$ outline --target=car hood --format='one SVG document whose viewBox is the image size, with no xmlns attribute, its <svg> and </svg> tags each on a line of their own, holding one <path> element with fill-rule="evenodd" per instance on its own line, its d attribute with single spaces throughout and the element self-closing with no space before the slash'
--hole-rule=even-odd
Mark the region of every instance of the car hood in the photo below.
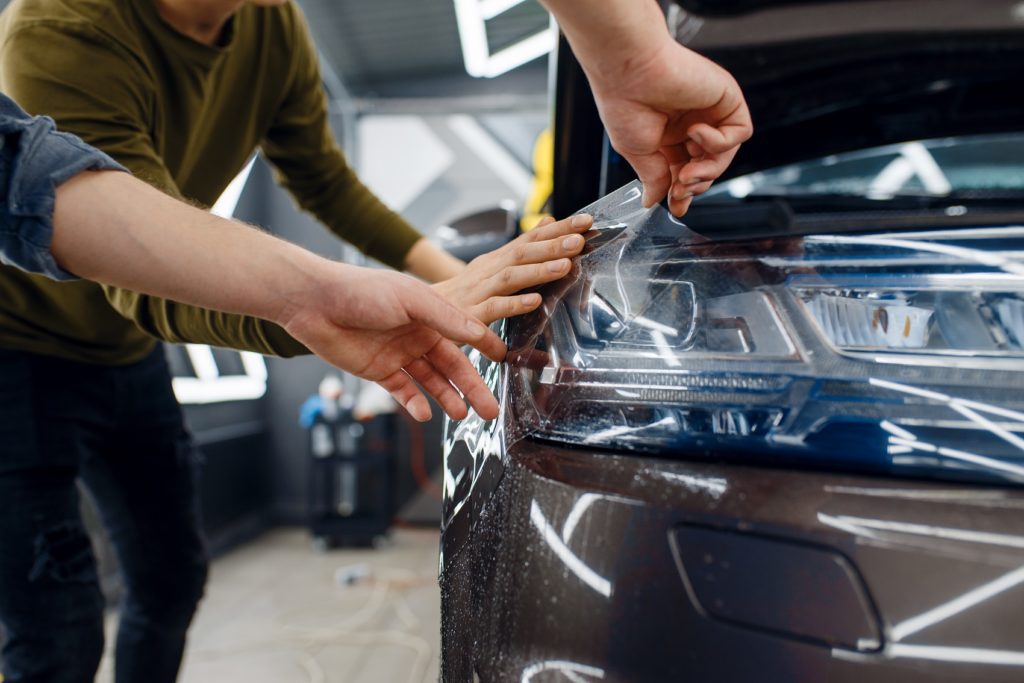
<svg viewBox="0 0 1024 683">
<path fill-rule="evenodd" d="M 957 0 L 868 0 L 837 2 L 801 2 L 773 0 L 683 0 L 669 7 L 668 22 L 677 39 L 729 69 L 744 90 L 755 124 L 755 137 L 743 147 L 727 174 L 733 176 L 829 154 L 902 141 L 957 135 L 1020 130 L 1024 93 L 1024 3 L 1008 0 L 990 0 L 980 3 Z"/>
</svg>

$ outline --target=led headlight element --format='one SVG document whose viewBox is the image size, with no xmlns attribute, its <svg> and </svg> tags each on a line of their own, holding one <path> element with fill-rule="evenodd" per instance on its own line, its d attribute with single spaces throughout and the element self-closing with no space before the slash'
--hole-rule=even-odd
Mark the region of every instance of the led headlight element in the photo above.
<svg viewBox="0 0 1024 683">
<path fill-rule="evenodd" d="M 906 300 L 859 297 L 834 293 L 815 293 L 809 295 L 805 302 L 809 310 L 833 344 L 841 348 L 906 348 L 921 349 L 927 345 L 933 310 L 909 305 Z"/>
</svg>

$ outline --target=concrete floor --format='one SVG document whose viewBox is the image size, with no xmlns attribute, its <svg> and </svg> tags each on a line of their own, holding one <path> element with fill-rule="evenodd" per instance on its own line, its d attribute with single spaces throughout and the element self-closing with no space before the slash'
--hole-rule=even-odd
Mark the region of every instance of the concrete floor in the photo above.
<svg viewBox="0 0 1024 683">
<path fill-rule="evenodd" d="M 248 683 L 411 682 L 438 681 L 440 600 L 436 577 L 438 531 L 412 529 L 395 531 L 391 543 L 380 549 L 315 551 L 304 530 L 276 530 L 213 562 L 206 596 L 194 620 L 179 683 L 242 681 Z M 369 576 L 350 585 L 341 585 L 335 577 L 343 567 L 368 570 Z M 96 681 L 111 681 L 112 662 L 107 654 Z M 112 634 L 116 619 L 113 615 L 108 626 Z"/>
</svg>

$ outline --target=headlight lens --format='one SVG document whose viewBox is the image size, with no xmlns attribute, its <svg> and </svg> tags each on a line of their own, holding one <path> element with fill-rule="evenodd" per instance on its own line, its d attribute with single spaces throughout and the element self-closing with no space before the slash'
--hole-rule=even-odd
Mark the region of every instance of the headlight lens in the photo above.
<svg viewBox="0 0 1024 683">
<path fill-rule="evenodd" d="M 644 211 L 635 183 L 584 209 L 596 217 L 595 233 L 569 277 L 546 288 L 543 309 L 508 325 L 512 350 L 508 389 L 521 433 L 567 443 L 681 455 L 739 456 L 772 463 L 805 460 L 896 472 L 1024 481 L 1024 227 L 887 235 L 824 235 L 755 241 L 712 241 L 689 230 L 659 207 Z"/>
</svg>

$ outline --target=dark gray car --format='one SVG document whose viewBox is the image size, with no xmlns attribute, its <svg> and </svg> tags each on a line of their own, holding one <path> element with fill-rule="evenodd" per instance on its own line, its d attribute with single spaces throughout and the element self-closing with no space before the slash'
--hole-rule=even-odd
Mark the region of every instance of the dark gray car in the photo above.
<svg viewBox="0 0 1024 683">
<path fill-rule="evenodd" d="M 745 89 L 758 130 L 725 179 L 679 223 L 660 207 L 644 211 L 626 165 L 607 147 L 572 56 L 560 52 L 556 101 L 556 206 L 584 207 L 597 219 L 586 250 L 567 278 L 544 289 L 543 310 L 505 325 L 509 362 L 479 366 L 502 401 L 502 416 L 490 424 L 471 419 L 448 427 L 441 568 L 445 681 L 1024 681 L 1024 226 L 1024 12 L 1018 2 L 915 1 L 814 3 L 694 0 L 667 9 L 675 35 L 730 68 Z M 601 159 L 589 175 L 564 155 Z"/>
</svg>

